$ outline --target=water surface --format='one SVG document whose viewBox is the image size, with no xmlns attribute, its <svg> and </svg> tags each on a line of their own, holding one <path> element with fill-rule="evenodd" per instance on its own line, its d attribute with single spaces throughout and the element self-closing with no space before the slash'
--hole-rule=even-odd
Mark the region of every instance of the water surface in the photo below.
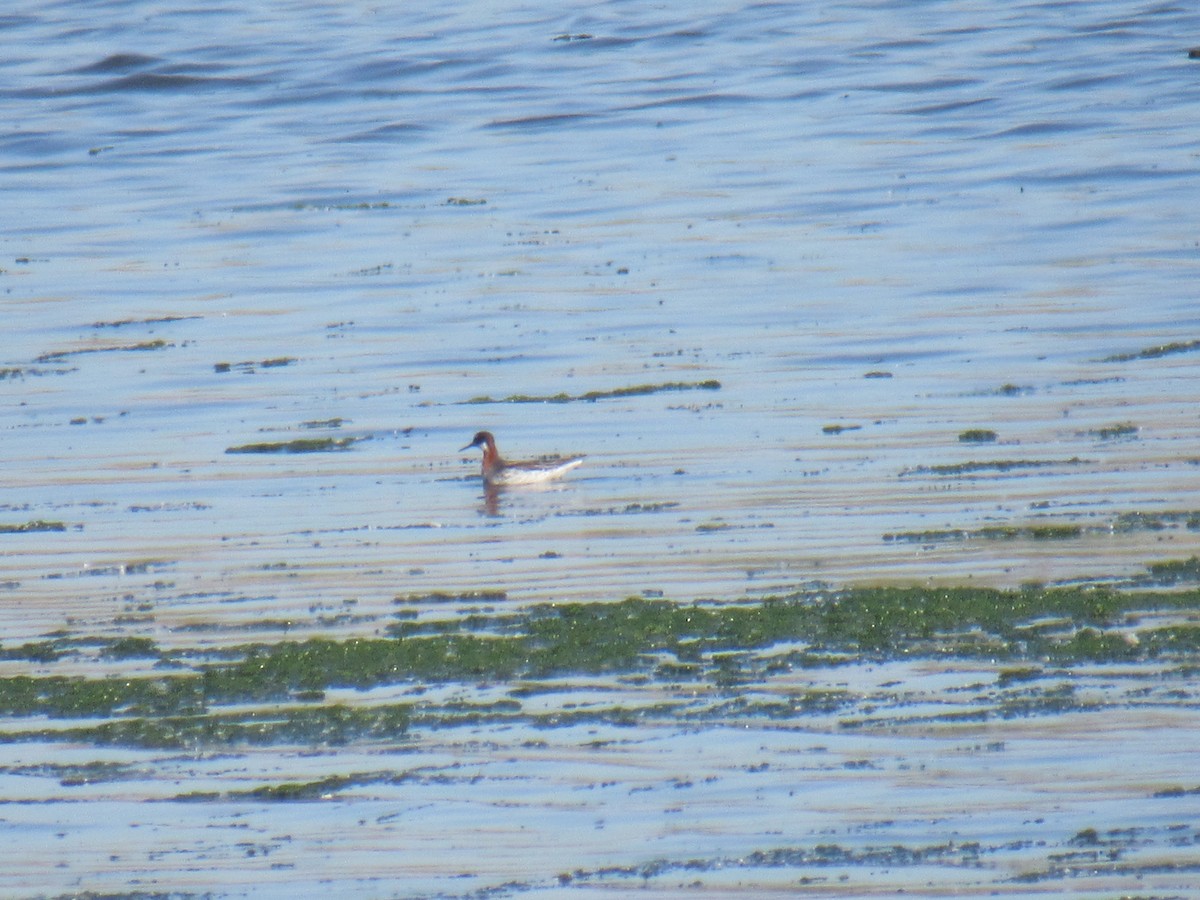
<svg viewBox="0 0 1200 900">
<path fill-rule="evenodd" d="M 1197 391 L 1196 88 L 1200 67 L 1185 51 L 1200 22 L 1187 5 L 1102 3 L 886 3 L 540 7 L 472 4 L 418 11 L 339 3 L 259 4 L 251 10 L 132 0 L 95 9 L 70 3 L 15 6 L 2 19 L 0 286 L 8 324 L 0 348 L 0 422 L 8 460 L 0 524 L 62 526 L 0 535 L 1 647 L 65 633 L 103 640 L 145 636 L 163 648 L 379 633 L 399 596 L 502 590 L 508 603 L 762 597 L 812 584 L 1128 584 L 1200 552 Z M 1046 787 L 1037 817 L 1025 797 L 997 798 L 994 814 L 941 808 L 911 816 L 896 843 L 929 844 L 1069 839 L 1084 828 L 1169 829 L 1189 817 L 1062 799 L 1058 777 L 1094 755 L 1094 723 L 1070 717 L 980 736 L 1013 752 L 953 754 L 972 734 L 860 735 L 848 748 L 823 725 L 710 732 L 667 723 L 616 740 L 565 730 L 534 752 L 524 731 L 443 733 L 314 759 L 303 752 L 199 761 L 146 756 L 147 778 L 85 806 L 52 786 L 27 807 L 20 772 L 50 756 L 140 758 L 135 751 L 8 744 L 4 819 L 31 861 L 14 895 L 162 888 L 236 895 L 377 878 L 379 895 L 460 895 L 517 881 L 556 892 L 555 872 L 643 865 L 649 858 L 728 860 L 795 841 L 849 845 L 865 823 L 839 804 L 851 784 L 860 809 L 905 808 L 928 787 L 911 772 L 948 754 L 963 764 L 945 783 L 980 794 L 1017 780 Z M 483 774 L 453 795 L 341 799 L 309 834 L 326 848 L 318 877 L 294 807 L 228 807 L 214 821 L 211 807 L 149 804 L 176 765 L 178 781 L 287 780 L 355 770 L 397 752 L 415 764 Z M 484 427 L 514 456 L 586 452 L 587 463 L 559 486 L 486 500 L 473 456 L 455 451 Z M 756 753 L 775 768 L 814 749 L 885 761 L 881 794 L 832 763 L 826 819 L 755 818 L 758 802 L 825 779 L 802 761 L 786 777 L 741 771 Z M 625 765 L 645 774 L 618 783 L 621 800 L 567 803 L 563 859 L 528 869 L 520 851 L 564 830 L 548 813 L 567 783 L 584 790 Z M 1195 725 L 1191 705 L 1160 720 L 1127 713 L 1114 724 L 1145 760 L 1162 736 Z M 713 772 L 742 774 L 716 788 L 646 791 L 657 816 L 630 811 L 642 786 L 684 776 L 709 746 Z M 998 867 L 969 885 L 958 868 L 882 885 L 960 893 L 1009 885 Z M 373 866 L 407 815 L 424 823 L 403 836 L 427 882 Z M 352 438 L 336 453 L 227 453 L 242 445 Z M 1177 757 L 1157 756 L 1145 783 L 1175 783 Z M 482 820 L 491 858 L 455 836 Z M 566 394 L 567 402 L 469 402 Z M 720 389 L 624 391 L 717 381 Z M 1078 882 L 1081 892 L 1125 890 L 1114 882 Z M 464 866 L 481 875 L 466 885 L 444 880 Z M 1093 803 L 1128 802 L 1124 784 Z M 99 821 L 124 848 L 104 846 Z"/>
</svg>

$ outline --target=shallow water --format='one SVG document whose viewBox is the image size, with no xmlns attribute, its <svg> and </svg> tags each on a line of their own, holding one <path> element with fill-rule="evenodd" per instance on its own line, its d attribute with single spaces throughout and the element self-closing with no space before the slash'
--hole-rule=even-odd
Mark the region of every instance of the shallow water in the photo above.
<svg viewBox="0 0 1200 900">
<path fill-rule="evenodd" d="M 0 282 L 9 322 L 0 345 L 0 421 L 8 462 L 0 525 L 52 524 L 63 529 L 0 534 L 1 647 L 56 634 L 150 637 L 163 648 L 232 645 L 282 636 L 375 634 L 399 595 L 502 589 L 512 602 L 762 596 L 813 583 L 1125 583 L 1200 552 L 1197 390 L 1196 63 L 1185 52 L 1200 19 L 1187 5 L 1110 3 L 751 5 L 525 7 L 470 4 L 432 12 L 313 2 L 237 9 L 128 1 L 95 10 L 68 3 L 17 6 L 3 15 Z M 495 862 L 479 882 L 410 881 L 380 870 L 379 895 L 451 893 L 675 856 L 729 859 L 776 844 L 758 832 L 743 838 L 726 802 L 694 829 L 633 817 L 632 830 L 585 859 L 579 836 L 554 864 L 524 869 L 514 848 L 538 845 L 556 827 L 543 816 L 580 744 L 568 733 L 545 754 L 517 754 L 521 789 L 537 784 L 527 822 L 496 825 Z M 7 827 L 66 838 L 27 838 L 32 874 L 12 890 L 32 894 L 156 882 L 188 892 L 261 892 L 273 876 L 234 862 L 214 870 L 204 837 L 212 810 L 161 806 L 161 850 L 139 845 L 139 862 L 102 849 L 46 881 L 47 859 L 83 859 L 90 836 L 72 802 L 52 792 L 50 807 L 8 807 Z M 474 455 L 455 451 L 484 427 L 514 456 L 586 452 L 587 463 L 558 486 L 485 499 Z M 514 802 L 491 777 L 453 797 L 414 801 L 444 811 L 420 857 L 441 876 L 456 868 L 454 805 L 471 821 Z M 669 725 L 632 738 L 658 785 L 685 769 L 695 750 L 685 728 Z M 147 779 L 108 799 L 114 820 L 140 824 L 166 762 L 152 754 Z M 340 453 L 226 453 L 246 444 L 354 438 Z M 403 750 L 461 764 L 463 742 L 498 740 L 487 730 Z M 334 885 L 375 870 L 337 843 L 325 855 Z M 244 813 L 264 835 L 301 832 L 288 806 Z M 850 847 L 851 816 L 799 829 L 805 846 L 826 826 Z M 1033 782 L 1053 784 L 1058 768 L 1007 755 Z M 404 803 L 366 812 L 342 798 L 346 821 L 403 815 Z M 1067 761 L 1087 757 L 1090 725 L 1063 737 Z M 594 393 L 619 396 L 548 403 L 467 401 Z M 997 814 L 994 840 L 1021 830 L 1016 803 Z M 1057 839 L 1112 821 L 1106 808 L 1091 821 L 1062 820 Z M 12 744 L 15 768 L 62 749 Z M 934 733 L 926 750 L 871 750 L 906 759 L 959 739 Z M 289 764 L 274 751 L 244 764 L 260 774 Z M 620 393 L 627 388 L 711 382 L 721 388 Z M 591 836 L 596 811 L 584 802 L 572 825 Z M 1143 723 L 1147 746 L 1177 725 Z M 229 785 L 229 769 L 183 775 Z M 361 763 L 334 752 L 330 769 L 351 772 Z M 765 759 L 786 752 L 755 730 Z M 971 429 L 996 432 L 990 443 L 960 441 Z M 19 800 L 22 781 L 6 776 L 3 797 Z"/>
<path fill-rule="evenodd" d="M 1193 812 L 1195 704 L 1170 700 L 1184 683 L 1167 671 L 1155 675 L 1164 685 L 1146 692 L 1144 676 L 1106 667 L 1067 676 L 1093 711 L 987 719 L 995 673 L 987 666 L 891 665 L 811 671 L 775 680 L 734 701 L 583 680 L 557 684 L 558 696 L 533 697 L 524 706 L 565 717 L 532 725 L 522 711 L 508 724 L 486 721 L 422 728 L 413 739 L 320 748 L 243 748 L 234 752 L 162 753 L 53 743 L 7 744 L 0 761 L 7 775 L 4 833 L 14 853 L 7 890 L 11 896 L 87 889 L 283 897 L 329 890 L 360 896 L 565 895 L 577 891 L 733 894 L 784 892 L 864 896 L 900 890 L 919 896 L 1032 896 L 1134 892 L 1157 896 L 1192 896 L 1200 856 Z M 813 686 L 843 695 L 794 719 L 772 721 L 738 705 L 757 696 L 793 697 Z M 498 692 L 463 690 L 456 702 L 487 704 Z M 291 801 L 261 791 L 304 785 L 309 792 Z M 622 707 L 632 711 L 624 724 L 605 720 L 604 709 Z M 729 706 L 723 721 L 701 710 Z M 351 779 L 321 792 L 320 780 Z"/>
</svg>

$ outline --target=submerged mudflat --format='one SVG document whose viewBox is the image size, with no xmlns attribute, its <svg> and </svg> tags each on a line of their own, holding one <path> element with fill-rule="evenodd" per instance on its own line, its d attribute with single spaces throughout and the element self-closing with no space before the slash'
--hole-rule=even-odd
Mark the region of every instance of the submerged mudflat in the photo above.
<svg viewBox="0 0 1200 900">
<path fill-rule="evenodd" d="M 551 895 L 595 888 L 697 894 L 811 892 L 1033 896 L 1064 891 L 1192 897 L 1200 870 L 1193 735 L 1200 724 L 1200 593 L 1188 591 L 1022 590 L 891 588 L 812 592 L 726 604 L 635 598 L 610 603 L 512 604 L 503 594 L 398 596 L 373 637 L 284 639 L 211 648 L 201 638 L 164 648 L 149 640 L 63 636 L 0 648 L 0 803 L 14 853 L 8 883 L 20 895 L 90 889 L 130 896 L 295 895 L 331 882 L 355 894 L 453 897 Z M 71 852 L 40 834 L 56 830 Z M 85 800 L 91 826 L 76 816 Z"/>
</svg>

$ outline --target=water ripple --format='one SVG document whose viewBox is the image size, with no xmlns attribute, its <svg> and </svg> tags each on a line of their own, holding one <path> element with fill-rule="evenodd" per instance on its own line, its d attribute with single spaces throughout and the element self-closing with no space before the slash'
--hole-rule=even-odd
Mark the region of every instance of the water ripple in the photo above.
<svg viewBox="0 0 1200 900">
<path fill-rule="evenodd" d="M 214 654 L 258 634 L 294 639 L 371 637 L 402 595 L 503 590 L 506 603 L 760 597 L 801 584 L 1121 584 L 1187 567 L 1200 550 L 1195 357 L 1179 350 L 1196 342 L 1195 66 L 1180 35 L 1200 33 L 1200 16 L 1190 6 L 1102 3 L 641 5 L 231 5 L 59 4 L 0 18 L 8 44 L 0 97 L 10 126 L 0 137 L 0 293 L 10 313 L 0 356 L 6 466 L 0 584 L 7 606 L 3 651 L 49 639 L 172 641 L 196 633 Z M 588 462 L 554 489 L 487 496 L 476 459 L 456 452 L 479 429 L 493 430 L 514 456 L 584 452 Z M 571 759 L 611 739 L 592 781 L 629 752 L 656 778 L 655 746 L 676 762 L 694 749 L 662 723 L 563 741 Z M 54 804 L 20 804 L 19 832 L 68 835 L 40 846 L 92 846 L 60 784 Z M 797 788 L 782 777 L 760 793 L 744 763 L 778 730 L 762 729 L 706 790 L 716 811 L 728 783 L 779 799 Z M 178 838 L 236 826 L 231 809 L 165 803 L 162 828 Z M 414 750 L 423 766 L 505 736 L 467 728 Z M 27 891 L 66 893 L 92 881 L 62 854 L 33 874 L 62 877 Z M 1056 811 L 1054 845 L 1123 819 Z M 591 873 L 666 833 L 654 826 L 605 852 L 569 863 Z M 491 811 L 510 808 L 499 754 L 479 749 Z M 927 753 L 888 745 L 875 756 L 851 746 L 846 759 L 906 760 L 895 802 Z M 297 821 L 275 806 L 252 814 L 267 834 L 291 834 Z M 763 846 L 715 827 L 713 860 Z M 539 782 L 532 737 L 521 782 L 560 797 L 579 785 Z M 401 782 L 380 786 L 379 818 L 407 815 Z M 844 769 L 832 795 L 871 790 L 871 769 Z M 314 783 L 343 765 L 333 753 L 296 764 Z M 413 892 L 463 893 L 505 882 L 424 883 Z M 227 454 L 244 446 L 342 448 L 340 452 Z M 201 773 L 217 792 L 243 777 L 223 763 Z M 479 820 L 470 794 L 427 801 Z M 290 757 L 274 755 L 253 780 L 286 778 Z M 593 807 L 576 833 L 594 839 L 610 810 Z M 109 798 L 131 826 L 151 807 Z M 654 392 L 654 385 L 719 383 L 705 392 Z M 367 819 L 355 800 L 320 809 Z M 8 769 L 0 781 L 16 800 L 23 775 Z M 1048 738 L 1022 731 L 1021 759 Z M 465 404 L 482 396 L 556 401 Z M 1114 879 L 1106 893 L 1151 890 Z M 117 664 L 81 660 L 78 675 Z M 168 862 L 145 878 L 169 883 Z M 0 660 L 37 674 L 37 661 Z M 937 750 L 954 756 L 957 730 Z M 935 802 L 921 821 L 944 821 Z"/>
</svg>

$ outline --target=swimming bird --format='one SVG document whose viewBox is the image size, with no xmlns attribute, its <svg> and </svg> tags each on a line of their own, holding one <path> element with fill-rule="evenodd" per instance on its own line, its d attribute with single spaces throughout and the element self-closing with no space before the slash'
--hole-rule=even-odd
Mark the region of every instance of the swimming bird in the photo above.
<svg viewBox="0 0 1200 900">
<path fill-rule="evenodd" d="M 558 457 L 527 461 L 507 461 L 500 456 L 494 437 L 489 431 L 481 431 L 476 433 L 471 443 L 462 448 L 459 452 L 475 447 L 481 447 L 483 451 L 482 462 L 482 477 L 486 486 L 530 484 L 540 483 L 559 477 L 583 463 L 583 457 L 562 458 Z"/>
</svg>

